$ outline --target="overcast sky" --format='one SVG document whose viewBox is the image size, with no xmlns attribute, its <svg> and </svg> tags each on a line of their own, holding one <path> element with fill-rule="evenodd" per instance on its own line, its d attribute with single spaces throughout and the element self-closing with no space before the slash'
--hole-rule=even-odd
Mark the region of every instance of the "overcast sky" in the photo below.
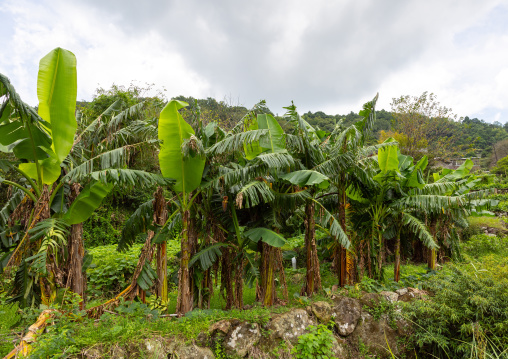
<svg viewBox="0 0 508 359">
<path fill-rule="evenodd" d="M 91 100 L 97 87 L 109 88 L 113 83 L 120 85 L 154 83 L 156 88 L 165 89 L 167 98 L 182 95 L 204 98 L 209 96 L 249 107 L 264 98 L 273 112 L 281 114 L 293 99 L 301 113 L 321 110 L 329 114 L 344 114 L 361 110 L 361 105 L 380 92 L 379 108 L 390 109 L 391 99 L 405 94 L 418 95 L 425 91 L 434 92 L 443 106 L 451 107 L 458 116 L 477 117 L 489 122 L 508 122 L 508 0 L 353 0 L 349 1 L 315 0 L 311 1 L 203 0 L 0 0 L 0 34 L 1 39 L 0 72 L 8 76 L 24 100 L 33 105 L 37 104 L 36 81 L 39 59 L 55 47 L 64 47 L 76 55 L 78 63 L 78 100 Z"/>
</svg>

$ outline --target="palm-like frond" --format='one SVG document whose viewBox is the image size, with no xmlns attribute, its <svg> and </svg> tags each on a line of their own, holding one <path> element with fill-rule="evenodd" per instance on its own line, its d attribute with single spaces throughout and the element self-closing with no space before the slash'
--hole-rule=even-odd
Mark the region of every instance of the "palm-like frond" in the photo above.
<svg viewBox="0 0 508 359">
<path fill-rule="evenodd" d="M 338 220 L 319 202 L 314 200 L 315 203 L 319 206 L 321 210 L 323 215 L 315 223 L 320 227 L 332 237 L 336 239 L 339 244 L 347 249 L 350 247 L 351 243 L 349 239 L 343 230 Z"/>
<path fill-rule="evenodd" d="M 411 208 L 416 211 L 421 210 L 427 213 L 431 213 L 436 214 L 443 213 L 448 210 L 461 207 L 464 207 L 465 201 L 464 196 L 451 196 L 429 195 L 414 195 L 412 196 L 408 196 L 401 199 L 394 204 L 394 207 L 401 209 L 404 208 Z"/>
<path fill-rule="evenodd" d="M 122 230 L 121 237 L 117 246 L 117 250 L 123 252 L 129 249 L 133 245 L 136 238 L 139 234 L 144 233 L 148 230 L 149 226 L 152 224 L 154 211 L 153 206 L 154 199 L 150 199 L 150 200 L 140 205 L 136 210 L 129 218 L 124 225 Z"/>
<path fill-rule="evenodd" d="M 238 151 L 243 149 L 244 144 L 248 144 L 259 140 L 263 136 L 267 135 L 270 131 L 267 129 L 260 129 L 256 130 L 253 130 L 237 133 L 229 136 L 222 140 L 218 142 L 207 150 L 207 155 L 212 156 L 221 155 L 227 153 Z"/>
<path fill-rule="evenodd" d="M 0 228 L 8 225 L 9 218 L 11 214 L 21 202 L 25 196 L 25 193 L 21 190 L 17 190 L 6 203 L 2 208 L 0 211 Z"/>
<path fill-rule="evenodd" d="M 242 187 L 240 191 L 238 192 L 236 201 L 237 205 L 243 203 L 245 200 L 245 207 L 248 208 L 253 207 L 261 203 L 267 203 L 271 202 L 275 199 L 275 195 L 271 189 L 265 181 L 253 181 Z"/>
<path fill-rule="evenodd" d="M 32 123 L 39 122 L 43 122 L 42 118 L 38 114 L 36 110 L 22 101 L 19 95 L 14 88 L 7 77 L 0 73 L 0 98 L 6 95 L 7 101 L 11 105 L 23 120 L 28 120 Z M 4 111 L 6 110 L 7 106 L 6 106 L 1 109 Z"/>
<path fill-rule="evenodd" d="M 428 230 L 424 223 L 423 224 L 420 220 L 406 212 L 402 212 L 402 217 L 403 223 L 410 228 L 411 232 L 415 234 L 417 238 L 421 240 L 426 247 L 433 249 L 439 248 L 434 239 Z"/>
<path fill-rule="evenodd" d="M 262 162 L 267 166 L 270 171 L 277 170 L 284 170 L 282 169 L 290 170 L 295 164 L 293 157 L 286 151 L 280 151 L 282 152 L 268 153 L 260 154 L 255 158 Z"/>
<path fill-rule="evenodd" d="M 69 234 L 69 226 L 65 220 L 57 218 L 48 218 L 37 223 L 28 233 L 30 235 L 31 241 L 36 241 L 41 240 L 41 246 L 40 246 L 37 254 L 26 259 L 26 261 L 30 263 L 30 267 L 39 273 L 46 274 L 46 261 L 49 254 L 52 254 L 56 262 L 58 260 L 58 250 L 67 244 L 67 237 Z"/>
<path fill-rule="evenodd" d="M 141 112 L 145 105 L 145 101 L 138 103 L 119 113 L 110 120 L 108 124 L 108 132 L 111 133 L 115 132 L 119 125 L 127 123 L 128 120 L 140 115 Z"/>
<path fill-rule="evenodd" d="M 210 268 L 222 254 L 220 248 L 230 246 L 226 243 L 215 243 L 215 244 L 208 246 L 193 256 L 189 263 L 189 267 L 191 267 L 199 260 L 202 270 L 206 270 Z"/>
<path fill-rule="evenodd" d="M 142 290 L 146 291 L 150 289 L 154 284 L 156 277 L 157 279 L 157 275 L 156 273 L 150 265 L 150 263 L 145 263 L 141 270 L 141 271 L 137 279 L 137 283 Z"/>
</svg>

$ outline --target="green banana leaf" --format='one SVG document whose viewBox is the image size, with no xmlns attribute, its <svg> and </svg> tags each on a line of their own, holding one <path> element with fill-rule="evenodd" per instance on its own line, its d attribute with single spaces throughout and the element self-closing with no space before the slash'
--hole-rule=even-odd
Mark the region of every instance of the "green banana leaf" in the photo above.
<svg viewBox="0 0 508 359">
<path fill-rule="evenodd" d="M 285 246 L 286 240 L 281 235 L 273 231 L 263 227 L 257 227 L 259 228 L 254 228 L 247 231 L 243 233 L 244 236 L 257 243 L 260 240 L 270 245 L 271 246 L 279 248 Z"/>
<path fill-rule="evenodd" d="M 52 143 L 51 147 L 60 163 L 67 157 L 72 147 L 77 127 L 75 115 L 77 88 L 76 58 L 72 52 L 60 48 L 56 48 L 40 60 L 37 87 L 37 93 L 39 101 L 38 114 L 46 121 L 52 125 L 49 132 L 52 138 Z"/>
<path fill-rule="evenodd" d="M 51 156 L 39 162 L 41 169 L 42 183 L 50 185 L 57 180 L 61 173 L 60 161 L 56 158 L 56 154 L 50 152 Z M 24 171 L 29 177 L 36 179 L 38 178 L 37 173 L 37 164 L 30 162 L 32 163 L 22 163 L 18 166 L 20 170 Z"/>
<path fill-rule="evenodd" d="M 268 114 L 261 114 L 257 116 L 259 129 L 268 129 L 270 133 L 266 136 L 264 136 L 260 139 L 259 143 L 262 148 L 272 153 L 280 152 L 285 150 L 285 139 L 284 132 L 282 128 L 277 121 L 272 115 Z"/>
<path fill-rule="evenodd" d="M 88 219 L 94 211 L 94 210 L 100 206 L 103 200 L 113 188 L 113 184 L 105 184 L 101 182 L 96 182 L 86 186 L 84 190 L 79 194 L 63 217 L 68 224 L 76 224 L 81 223 Z"/>
<path fill-rule="evenodd" d="M 268 135 L 262 137 L 259 141 L 252 142 L 248 144 L 244 144 L 244 150 L 247 159 L 252 160 L 260 154 L 265 152 L 272 153 L 281 152 L 285 150 L 285 140 L 284 131 L 275 118 L 269 114 L 259 114 L 256 118 L 251 120 L 245 130 L 269 129 Z"/>
<path fill-rule="evenodd" d="M 163 177 L 175 179 L 176 181 L 174 188 L 177 192 L 189 193 L 198 187 L 201 182 L 202 175 L 205 164 L 205 160 L 197 156 L 194 157 L 190 156 L 184 159 L 181 149 L 182 143 L 187 139 L 194 135 L 194 131 L 191 126 L 187 123 L 179 113 L 178 110 L 189 105 L 181 101 L 172 100 L 165 106 L 160 115 L 158 131 L 158 137 L 162 142 L 159 154 L 159 163 Z"/>
<path fill-rule="evenodd" d="M 324 189 L 328 188 L 330 183 L 328 177 L 316 171 L 310 170 L 301 170 L 299 171 L 295 171 L 281 176 L 280 178 L 286 180 L 295 185 L 302 187 L 307 186 L 311 186 L 316 185 L 319 189 Z"/>
<path fill-rule="evenodd" d="M 257 156 L 262 153 L 262 149 L 259 144 L 259 141 L 254 141 L 249 143 L 244 143 L 244 149 L 245 155 L 248 160 L 252 160 Z M 259 129 L 257 116 L 252 117 L 248 117 L 244 120 L 246 121 L 244 125 L 245 131 L 255 130 Z"/>
<path fill-rule="evenodd" d="M 399 162 L 398 153 L 399 151 L 398 146 L 387 146 L 385 147 L 379 148 L 378 153 L 378 159 L 379 167 L 384 175 L 386 173 L 392 170 L 399 171 Z M 383 143 L 390 142 L 396 141 L 392 138 L 389 138 Z"/>
<path fill-rule="evenodd" d="M 413 170 L 409 176 L 406 182 L 406 186 L 411 187 L 415 187 L 422 188 L 425 186 L 425 182 L 422 176 L 422 172 L 424 171 L 427 166 L 428 162 L 427 156 L 423 156 L 417 164 L 415 165 Z"/>
</svg>

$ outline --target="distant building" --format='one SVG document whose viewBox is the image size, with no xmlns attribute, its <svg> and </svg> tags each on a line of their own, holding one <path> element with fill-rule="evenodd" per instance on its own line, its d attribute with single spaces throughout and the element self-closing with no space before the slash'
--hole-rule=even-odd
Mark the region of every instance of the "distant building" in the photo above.
<svg viewBox="0 0 508 359">
<path fill-rule="evenodd" d="M 455 170 L 463 164 L 467 159 L 471 159 L 473 161 L 474 165 L 471 171 L 473 172 L 481 169 L 480 164 L 481 157 L 462 158 L 446 159 L 444 158 L 438 157 L 433 159 L 435 162 L 434 167 L 446 168 L 448 169 Z"/>
</svg>

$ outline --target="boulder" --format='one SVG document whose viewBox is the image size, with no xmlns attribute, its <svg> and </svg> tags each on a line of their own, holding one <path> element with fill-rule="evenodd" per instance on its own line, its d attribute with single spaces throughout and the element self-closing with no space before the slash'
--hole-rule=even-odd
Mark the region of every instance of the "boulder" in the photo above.
<svg viewBox="0 0 508 359">
<path fill-rule="evenodd" d="M 399 301 L 407 302 L 411 301 L 415 299 L 424 299 L 428 296 L 428 292 L 414 288 L 407 288 L 408 292 L 400 296 L 399 297 Z"/>
<path fill-rule="evenodd" d="M 186 345 L 178 346 L 177 348 L 164 358 L 173 359 L 214 359 L 215 357 L 212 351 L 208 348 L 203 348 L 192 344 L 190 345 Z"/>
<path fill-rule="evenodd" d="M 274 316 L 266 328 L 270 331 L 270 339 L 279 339 L 288 340 L 294 344 L 298 341 L 298 337 L 303 334 L 308 326 L 316 324 L 314 320 L 310 318 L 306 310 L 302 309 L 293 309 L 291 311 Z"/>
<path fill-rule="evenodd" d="M 235 326 L 234 326 L 230 332 L 225 338 L 223 344 L 225 350 L 227 354 L 232 355 L 236 355 L 240 357 L 245 357 L 251 348 L 256 345 L 261 337 L 261 332 L 259 327 L 257 323 L 242 322 Z"/>
<path fill-rule="evenodd" d="M 168 352 L 165 346 L 164 341 L 163 339 L 159 337 L 154 337 L 156 338 L 145 339 L 144 344 L 147 353 L 148 353 L 150 358 L 159 359 L 166 359 L 168 356 Z"/>
<path fill-rule="evenodd" d="M 399 296 L 406 294 L 408 291 L 408 289 L 407 288 L 402 288 L 395 291 Z"/>
<path fill-rule="evenodd" d="M 230 331 L 232 326 L 236 325 L 240 323 L 240 321 L 236 319 L 225 319 L 211 325 L 209 328 L 209 332 L 211 336 L 215 335 L 217 333 L 221 333 L 224 335 L 228 334 Z"/>
<path fill-rule="evenodd" d="M 120 347 L 117 345 L 115 345 L 111 350 L 111 354 L 110 358 L 113 359 L 126 359 L 129 357 L 126 350 L 121 347 Z"/>
<path fill-rule="evenodd" d="M 369 308 L 373 308 L 378 306 L 380 302 L 383 298 L 380 294 L 376 293 L 365 293 L 360 299 L 360 303 L 361 301 L 362 306 L 366 306 Z"/>
<path fill-rule="evenodd" d="M 399 296 L 396 292 L 386 291 L 381 291 L 379 294 L 383 297 L 388 301 L 392 303 L 396 302 L 397 301 Z"/>
<path fill-rule="evenodd" d="M 360 342 L 367 348 L 370 354 L 376 355 L 382 358 L 391 358 L 389 348 L 397 358 L 401 353 L 397 345 L 398 332 L 389 326 L 389 318 L 386 316 L 382 316 L 380 320 L 376 321 L 373 316 L 366 312 L 363 312 L 360 320 L 355 330 L 351 336 L 352 340 L 360 346 Z"/>
<path fill-rule="evenodd" d="M 335 341 L 334 339 L 332 350 L 334 359 L 335 358 L 349 358 L 348 353 L 348 348 L 346 340 L 342 338 L 337 338 L 337 336 Z"/>
<path fill-rule="evenodd" d="M 93 347 L 88 349 L 87 349 L 81 353 L 84 358 L 91 359 L 96 359 L 101 358 L 105 355 L 104 354 L 101 349 Z"/>
<path fill-rule="evenodd" d="M 320 322 L 326 323 L 327 322 L 332 318 L 332 309 L 329 303 L 323 301 L 320 301 L 312 303 L 311 308 L 312 312 Z"/>
<path fill-rule="evenodd" d="M 361 315 L 361 305 L 359 301 L 355 298 L 343 297 L 339 297 L 334 300 L 332 308 L 332 313 L 331 315 L 334 321 L 339 334 L 343 336 L 348 336 L 354 331 L 359 319 Z"/>
</svg>

